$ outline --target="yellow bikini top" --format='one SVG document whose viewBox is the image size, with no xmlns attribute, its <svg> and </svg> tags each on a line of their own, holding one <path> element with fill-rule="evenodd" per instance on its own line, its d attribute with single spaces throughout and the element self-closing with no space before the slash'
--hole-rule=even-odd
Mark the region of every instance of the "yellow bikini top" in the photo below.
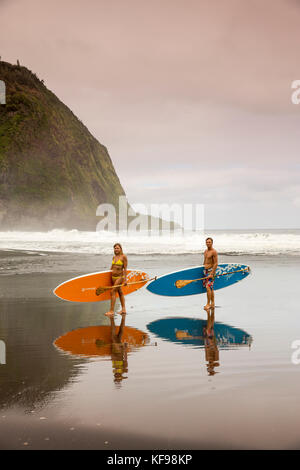
<svg viewBox="0 0 300 470">
<path fill-rule="evenodd" d="M 122 260 L 120 259 L 116 262 L 113 260 L 115 259 L 113 256 L 113 259 L 112 264 L 119 265 L 120 265 L 120 266 L 124 264 Z"/>
</svg>

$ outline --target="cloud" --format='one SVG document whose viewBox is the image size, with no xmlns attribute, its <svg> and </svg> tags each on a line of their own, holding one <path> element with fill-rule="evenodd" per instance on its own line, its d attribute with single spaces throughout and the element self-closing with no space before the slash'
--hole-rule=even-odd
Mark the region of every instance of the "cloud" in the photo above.
<svg viewBox="0 0 300 470">
<path fill-rule="evenodd" d="M 266 110 L 290 109 L 290 82 L 298 77 L 296 58 L 300 43 L 299 28 L 300 11 L 295 4 L 271 0 L 255 0 L 251 2 L 230 0 L 223 2 L 212 0 L 205 2 L 190 0 L 188 8 L 181 0 L 151 1 L 91 0 L 87 3 L 82 0 L 71 0 L 44 2 L 37 0 L 15 1 L 1 7 L 2 21 L 0 36 L 3 40 L 5 54 L 9 60 L 16 60 L 16 55 L 25 63 L 33 66 L 37 73 L 46 73 L 49 84 L 68 79 L 75 83 L 88 81 L 95 87 L 113 91 L 122 100 L 161 98 L 166 97 L 199 102 L 205 101 Z"/>
<path fill-rule="evenodd" d="M 251 224 L 263 220 L 270 206 L 285 208 L 288 219 L 283 223 L 291 223 L 297 219 L 299 193 L 289 187 L 297 186 L 299 153 L 299 121 L 300 107 L 291 103 L 291 82 L 300 78 L 297 52 L 300 47 L 300 9 L 296 2 L 245 0 L 208 1 L 189 0 L 188 5 L 180 0 L 151 1 L 123 0 L 69 0 L 48 2 L 12 0 L 0 4 L 2 58 L 15 63 L 17 59 L 36 73 L 81 119 L 97 139 L 107 147 L 129 199 L 148 202 L 157 200 L 197 201 L 215 205 L 214 217 L 219 220 L 221 207 L 230 223 L 229 210 L 234 207 L 240 217 L 244 216 L 243 204 L 253 204 Z M 277 220 L 276 211 L 269 210 L 270 222 Z"/>
<path fill-rule="evenodd" d="M 296 198 L 293 200 L 293 203 L 295 206 L 300 208 L 300 197 Z"/>
</svg>

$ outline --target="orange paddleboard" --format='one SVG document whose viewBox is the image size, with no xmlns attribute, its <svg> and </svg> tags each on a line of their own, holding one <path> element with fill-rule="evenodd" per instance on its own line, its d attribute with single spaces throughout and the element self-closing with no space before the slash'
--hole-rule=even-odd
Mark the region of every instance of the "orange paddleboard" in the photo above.
<svg viewBox="0 0 300 470">
<path fill-rule="evenodd" d="M 99 287 L 107 287 L 112 285 L 111 278 L 111 271 L 105 271 L 103 272 L 93 273 L 77 277 L 64 282 L 55 288 L 53 292 L 54 294 L 64 300 L 78 302 L 94 302 L 108 300 L 111 298 L 111 289 L 106 290 L 99 295 L 95 294 Z M 136 270 L 127 270 L 127 282 L 129 285 L 122 287 L 122 292 L 126 295 L 131 293 L 144 286 L 148 282 L 149 276 L 144 272 Z"/>
<path fill-rule="evenodd" d="M 92 327 L 80 328 L 69 332 L 55 340 L 54 343 L 60 350 L 74 355 L 91 356 L 107 356 L 111 354 L 112 350 L 112 345 L 111 326 L 94 326 Z M 143 346 L 149 343 L 149 335 L 135 328 L 125 326 L 123 332 L 121 341 L 128 344 L 128 352 Z M 119 331 L 119 325 L 116 328 L 116 335 Z"/>
</svg>

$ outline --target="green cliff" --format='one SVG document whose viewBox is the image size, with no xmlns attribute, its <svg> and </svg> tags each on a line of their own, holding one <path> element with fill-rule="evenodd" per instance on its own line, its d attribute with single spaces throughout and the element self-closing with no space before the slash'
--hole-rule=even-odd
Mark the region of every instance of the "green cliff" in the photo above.
<svg viewBox="0 0 300 470">
<path fill-rule="evenodd" d="M 96 217 L 96 207 L 103 202 L 111 203 L 118 207 L 118 199 L 124 192 L 106 148 L 97 141 L 82 123 L 44 84 L 36 75 L 24 67 L 0 61 L 0 80 L 4 81 L 6 86 L 6 104 L 0 104 L 0 230 L 14 229 L 47 230 L 54 228 L 75 228 L 83 230 L 95 230 L 99 217 Z"/>
</svg>

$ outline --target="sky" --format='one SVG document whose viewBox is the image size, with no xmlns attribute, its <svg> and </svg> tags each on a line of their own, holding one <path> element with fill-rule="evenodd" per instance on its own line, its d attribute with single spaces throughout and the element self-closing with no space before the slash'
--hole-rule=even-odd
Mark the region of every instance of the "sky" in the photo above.
<svg viewBox="0 0 300 470">
<path fill-rule="evenodd" d="M 300 228 L 300 106 L 292 103 L 292 82 L 300 79 L 300 0 L 294 0 L 84 0 L 0 0 L 0 54 L 3 60 L 14 63 L 18 60 L 36 74 L 83 122 L 94 136 L 107 148 L 130 203 L 205 204 L 205 228 Z"/>
</svg>

